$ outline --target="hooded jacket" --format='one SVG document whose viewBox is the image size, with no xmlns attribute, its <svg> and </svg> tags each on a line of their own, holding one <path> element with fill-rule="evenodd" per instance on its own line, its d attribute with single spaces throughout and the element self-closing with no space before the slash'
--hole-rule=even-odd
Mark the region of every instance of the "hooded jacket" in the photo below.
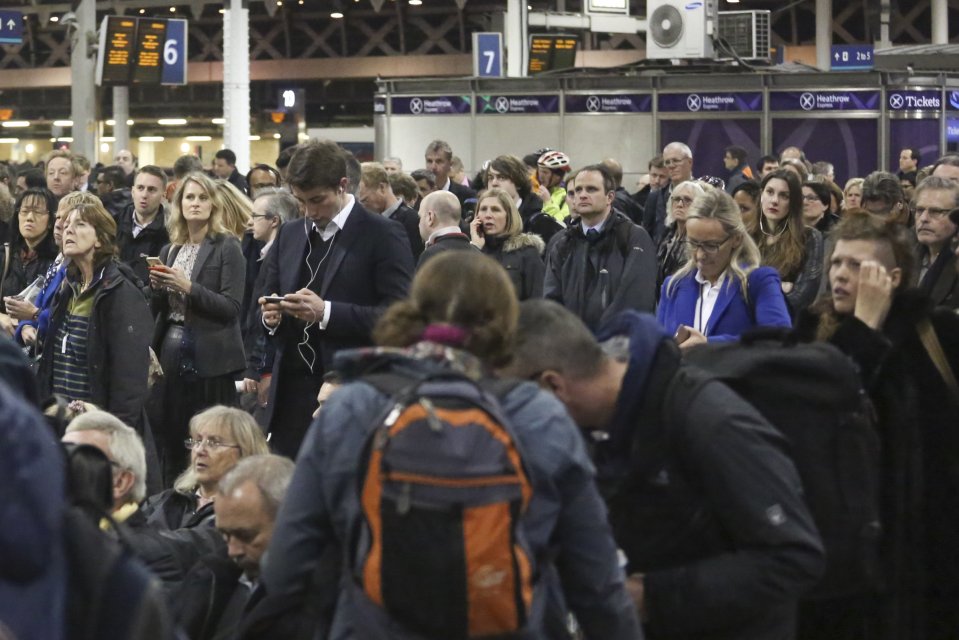
<svg viewBox="0 0 959 640">
<path fill-rule="evenodd" d="M 504 238 L 491 237 L 486 239 L 483 252 L 501 264 L 506 270 L 513 284 L 520 301 L 542 297 L 545 268 L 541 256 L 545 247 L 543 239 L 533 233 L 522 233 Z"/>
<path fill-rule="evenodd" d="M 784 438 L 754 409 L 720 382 L 682 366 L 679 349 L 651 316 L 628 312 L 615 317 L 600 333 L 599 339 L 628 339 L 628 365 L 607 439 L 596 439 L 595 457 L 600 485 L 606 497 L 615 536 L 628 561 L 628 573 L 643 573 L 648 621 L 646 628 L 650 638 L 714 640 L 780 640 L 794 637 L 798 597 L 816 582 L 824 569 L 823 547 L 803 499 L 799 475 L 785 452 Z"/>
</svg>

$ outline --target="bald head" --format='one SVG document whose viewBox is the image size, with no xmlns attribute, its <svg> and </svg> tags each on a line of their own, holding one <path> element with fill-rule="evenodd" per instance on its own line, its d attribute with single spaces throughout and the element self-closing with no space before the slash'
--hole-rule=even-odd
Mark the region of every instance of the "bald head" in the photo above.
<svg viewBox="0 0 959 640">
<path fill-rule="evenodd" d="M 420 222 L 419 226 L 421 235 L 425 243 L 434 231 L 448 226 L 458 226 L 461 219 L 461 207 L 458 199 L 453 193 L 446 191 L 434 191 L 425 196 L 420 204 L 419 210 Z"/>
</svg>

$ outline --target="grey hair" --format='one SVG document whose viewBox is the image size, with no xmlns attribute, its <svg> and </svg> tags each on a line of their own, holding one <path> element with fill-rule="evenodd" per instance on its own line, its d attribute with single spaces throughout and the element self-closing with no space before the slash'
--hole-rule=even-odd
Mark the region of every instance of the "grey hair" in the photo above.
<svg viewBox="0 0 959 640">
<path fill-rule="evenodd" d="M 929 176 L 921 181 L 914 192 L 914 202 L 918 199 L 921 193 L 928 190 L 941 190 L 951 192 L 953 197 L 953 208 L 959 207 L 959 183 L 953 180 L 936 176 Z"/>
<path fill-rule="evenodd" d="M 554 301 L 541 299 L 531 299 L 521 303 L 513 358 L 507 369 L 509 375 L 519 378 L 528 378 L 548 370 L 553 370 L 575 379 L 589 379 L 599 372 L 606 356 L 590 331 L 576 315 Z"/>
<path fill-rule="evenodd" d="M 107 435 L 109 440 L 110 456 L 114 462 L 122 468 L 131 472 L 134 477 L 134 483 L 127 497 L 138 503 L 142 502 L 146 497 L 146 472 L 145 449 L 141 438 L 136 431 L 108 412 L 100 410 L 93 410 L 80 414 L 70 422 L 65 431 L 67 433 L 86 431 L 96 431 Z"/>
<path fill-rule="evenodd" d="M 264 506 L 271 518 L 275 517 L 283 501 L 289 486 L 295 466 L 292 460 L 284 457 L 272 454 L 264 454 L 247 457 L 241 460 L 222 477 L 218 485 L 220 495 L 229 495 L 242 485 L 251 481 L 257 488 L 261 495 Z"/>
<path fill-rule="evenodd" d="M 680 151 L 685 157 L 692 159 L 693 155 L 691 150 L 689 146 L 681 142 L 676 141 L 668 143 L 663 149 L 663 156 L 670 149 L 676 149 Z"/>
<path fill-rule="evenodd" d="M 266 197 L 270 198 L 266 215 L 272 218 L 279 217 L 281 224 L 300 217 L 300 208 L 298 203 L 294 197 L 286 189 L 274 187 L 265 187 L 258 190 L 254 202 L 262 198 Z"/>
<path fill-rule="evenodd" d="M 674 186 L 670 193 L 674 194 L 681 188 L 690 187 L 695 193 L 694 200 L 700 196 L 704 195 L 706 192 L 705 184 L 695 179 L 691 179 Z M 672 202 L 671 198 L 667 200 L 666 207 L 667 214 L 666 221 L 666 226 L 671 226 L 675 221 L 672 211 Z"/>
</svg>

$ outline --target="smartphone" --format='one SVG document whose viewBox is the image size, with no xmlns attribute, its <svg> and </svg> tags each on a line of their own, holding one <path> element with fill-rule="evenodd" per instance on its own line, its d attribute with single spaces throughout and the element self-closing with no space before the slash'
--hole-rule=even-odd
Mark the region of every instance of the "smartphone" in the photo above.
<svg viewBox="0 0 959 640">
<path fill-rule="evenodd" d="M 476 232 L 479 237 L 485 237 L 485 230 L 482 224 L 480 224 L 476 226 Z"/>
<path fill-rule="evenodd" d="M 690 336 L 690 329 L 685 325 L 680 325 L 675 334 L 674 339 L 677 344 L 681 344 L 687 340 Z"/>
<path fill-rule="evenodd" d="M 263 296 L 265 303 L 280 303 L 285 301 L 285 296 L 273 295 Z"/>
<path fill-rule="evenodd" d="M 153 257 L 147 256 L 144 258 L 149 268 L 150 267 L 156 267 L 163 266 L 162 260 L 158 257 Z"/>
</svg>

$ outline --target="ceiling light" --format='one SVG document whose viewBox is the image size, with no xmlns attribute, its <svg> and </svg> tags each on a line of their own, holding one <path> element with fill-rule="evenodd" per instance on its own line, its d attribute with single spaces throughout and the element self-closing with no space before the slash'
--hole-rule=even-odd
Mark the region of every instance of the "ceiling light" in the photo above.
<svg viewBox="0 0 959 640">
<path fill-rule="evenodd" d="M 187 141 L 198 142 L 207 142 L 212 141 L 212 137 L 204 135 L 192 135 L 185 138 Z"/>
<path fill-rule="evenodd" d="M 16 121 L 12 120 L 10 121 L 5 121 L 1 124 L 5 128 L 22 128 L 31 126 L 29 121 Z"/>
<path fill-rule="evenodd" d="M 14 144 L 19 143 L 19 139 L 17 138 L 0 138 L 0 144 Z"/>
<path fill-rule="evenodd" d="M 274 133 L 273 136 L 274 139 L 279 139 L 281 138 L 281 134 L 279 133 Z"/>
<path fill-rule="evenodd" d="M 142 136 L 137 139 L 141 142 L 162 142 L 166 139 L 162 136 Z"/>
<path fill-rule="evenodd" d="M 55 139 L 58 142 L 73 142 L 73 137 L 60 137 Z"/>
<path fill-rule="evenodd" d="M 304 0 L 298 0 L 298 5 L 302 5 L 301 6 L 304 4 Z"/>
<path fill-rule="evenodd" d="M 105 121 L 105 124 L 108 126 L 115 126 L 115 120 L 111 119 L 109 119 Z"/>
<path fill-rule="evenodd" d="M 132 126 L 134 124 L 134 120 L 132 119 L 128 119 L 126 122 L 126 123 L 128 126 Z"/>
<path fill-rule="evenodd" d="M 250 135 L 249 137 L 249 141 L 258 141 L 262 138 L 258 135 Z"/>
<path fill-rule="evenodd" d="M 341 19 L 344 17 L 343 13 L 338 11 L 335 11 L 330 14 L 331 19 Z"/>
<path fill-rule="evenodd" d="M 59 16 L 51 15 L 49 19 L 49 21 L 55 23 L 59 22 Z"/>
<path fill-rule="evenodd" d="M 409 0 L 409 5 L 414 6 L 418 6 L 422 5 L 422 0 Z"/>
<path fill-rule="evenodd" d="M 191 149 L 191 145 L 187 142 L 185 142 L 180 145 L 180 149 L 183 154 L 188 153 Z"/>
<path fill-rule="evenodd" d="M 218 11 L 219 14 L 225 14 L 225 9 L 221 8 Z"/>
<path fill-rule="evenodd" d="M 109 153 L 110 149 L 110 145 L 106 142 L 102 142 L 100 146 L 100 149 L 102 153 Z"/>
<path fill-rule="evenodd" d="M 175 13 L 176 11 L 176 7 L 170 7 L 169 11 L 172 13 Z"/>
<path fill-rule="evenodd" d="M 106 142 L 110 143 L 115 142 L 115 137 L 111 136 L 104 136 L 100 138 L 102 142 Z"/>
<path fill-rule="evenodd" d="M 31 142 L 28 142 L 26 148 L 23 150 L 28 153 L 32 153 L 37 150 L 37 146 Z"/>
<path fill-rule="evenodd" d="M 53 124 L 54 126 L 63 127 L 72 127 L 74 123 L 70 120 L 54 120 Z"/>
<path fill-rule="evenodd" d="M 225 118 L 219 117 L 217 118 L 212 118 L 211 120 L 212 124 L 218 125 L 222 125 L 225 124 Z"/>
<path fill-rule="evenodd" d="M 283 4 L 282 0 L 277 0 L 276 2 L 276 6 L 278 7 L 282 7 L 283 5 Z"/>
<path fill-rule="evenodd" d="M 145 15 L 145 9 L 141 8 L 140 10 L 139 8 L 139 14 L 143 15 L 144 13 Z"/>
<path fill-rule="evenodd" d="M 165 118 L 157 120 L 157 124 L 164 126 L 182 126 L 187 124 L 187 120 L 184 118 Z"/>
</svg>

